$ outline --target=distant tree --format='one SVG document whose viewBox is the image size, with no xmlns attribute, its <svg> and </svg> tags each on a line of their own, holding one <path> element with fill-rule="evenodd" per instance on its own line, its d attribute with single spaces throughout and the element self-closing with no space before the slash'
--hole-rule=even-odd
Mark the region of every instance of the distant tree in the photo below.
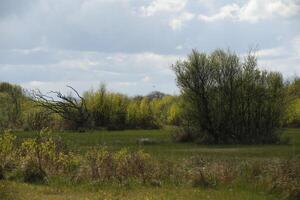
<svg viewBox="0 0 300 200">
<path fill-rule="evenodd" d="M 87 127 L 89 122 L 90 116 L 87 109 L 85 99 L 81 96 L 79 94 L 73 87 L 69 86 L 66 87 L 70 88 L 76 95 L 76 97 L 75 97 L 70 94 L 71 95 L 65 95 L 58 91 L 52 91 L 48 93 L 48 95 L 43 94 L 39 91 L 37 91 L 33 92 L 33 98 L 37 104 L 39 106 L 47 109 L 59 115 L 64 119 L 69 121 L 73 123 L 74 127 L 74 129 L 78 130 L 82 130 Z M 55 97 L 49 96 L 49 95 L 54 93 Z"/>
<path fill-rule="evenodd" d="M 106 87 L 102 84 L 99 89 L 95 91 L 91 90 L 87 92 L 85 92 L 84 97 L 86 101 L 87 109 L 91 115 L 91 119 L 96 127 L 106 127 L 110 129 L 124 129 L 126 126 L 126 115 L 129 98 L 125 95 L 117 93 L 107 91 Z"/>
<path fill-rule="evenodd" d="M 258 69 L 256 57 L 250 53 L 242 63 L 238 56 L 234 53 L 217 50 L 209 55 L 193 50 L 186 61 L 178 61 L 173 67 L 177 77 L 177 83 L 181 90 L 184 99 L 189 107 L 185 107 L 188 111 L 186 117 L 193 129 L 197 131 L 195 139 L 205 142 L 218 143 L 270 143 L 275 142 L 279 139 L 275 131 L 280 125 L 284 110 L 284 100 L 285 94 L 282 76 L 278 73 L 262 71 Z"/>
<path fill-rule="evenodd" d="M 0 106 L 1 114 L 3 115 L 2 122 L 6 124 L 1 125 L 4 126 L 11 126 L 15 127 L 20 125 L 21 121 L 21 106 L 22 100 L 24 96 L 22 88 L 20 86 L 11 84 L 9 83 L 3 82 L 1 83 L 0 84 Z M 6 120 L 3 119 L 5 118 Z"/>
<path fill-rule="evenodd" d="M 87 108 L 93 120 L 95 126 L 98 127 L 106 126 L 109 122 L 110 108 L 108 97 L 108 92 L 105 85 L 101 84 L 98 90 L 95 91 L 91 90 L 87 92 L 84 93 L 84 97 L 86 102 Z"/>
<path fill-rule="evenodd" d="M 145 128 L 147 129 L 152 128 L 156 128 L 158 127 L 155 120 L 155 115 L 153 111 L 153 106 L 152 108 L 151 101 L 146 97 L 142 97 L 144 98 L 133 98 L 129 103 L 127 107 L 127 122 L 130 128 Z"/>
<path fill-rule="evenodd" d="M 155 124 L 160 127 L 162 127 L 165 125 L 179 125 L 180 122 L 179 117 L 180 119 L 180 109 L 179 107 L 180 97 L 176 96 L 166 95 L 164 97 L 160 98 L 156 98 L 152 99 L 151 103 L 152 114 L 154 118 Z"/>
</svg>

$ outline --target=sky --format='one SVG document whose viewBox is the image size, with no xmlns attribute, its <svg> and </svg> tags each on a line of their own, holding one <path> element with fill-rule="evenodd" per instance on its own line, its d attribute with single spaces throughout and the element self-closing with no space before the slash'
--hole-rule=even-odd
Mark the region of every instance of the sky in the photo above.
<svg viewBox="0 0 300 200">
<path fill-rule="evenodd" d="M 0 80 L 21 85 L 28 89 L 39 89 L 44 92 L 51 90 L 67 91 L 66 85 L 70 85 L 82 92 L 91 89 L 97 89 L 102 82 L 110 90 L 130 95 L 144 95 L 155 90 L 176 95 L 179 91 L 176 85 L 175 76 L 170 67 L 178 60 L 184 60 L 192 49 L 208 53 L 218 48 L 229 49 L 242 56 L 246 54 L 250 49 L 255 49 L 260 68 L 280 72 L 287 78 L 300 76 L 300 0 L 161 0 L 0 0 Z"/>
</svg>

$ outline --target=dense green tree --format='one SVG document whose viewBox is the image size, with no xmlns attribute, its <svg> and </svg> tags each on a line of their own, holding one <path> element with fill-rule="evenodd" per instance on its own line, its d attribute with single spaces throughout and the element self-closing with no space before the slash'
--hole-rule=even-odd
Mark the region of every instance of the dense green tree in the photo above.
<svg viewBox="0 0 300 200">
<path fill-rule="evenodd" d="M 155 121 L 155 116 L 154 118 L 153 110 L 151 105 L 151 101 L 146 97 L 142 97 L 144 98 L 136 98 L 132 99 L 128 106 L 127 111 L 127 120 L 129 127 L 134 128 L 154 128 L 158 127 Z"/>
<path fill-rule="evenodd" d="M 87 108 L 93 120 L 95 126 L 98 127 L 104 126 L 108 124 L 109 120 L 110 107 L 109 102 L 107 96 L 108 92 L 105 86 L 106 85 L 101 85 L 99 89 L 96 91 L 91 90 L 87 92 L 85 92 L 84 96 L 86 100 Z"/>
<path fill-rule="evenodd" d="M 262 71 L 258 69 L 256 57 L 249 54 L 242 63 L 236 54 L 218 49 L 209 55 L 193 50 L 186 61 L 178 61 L 173 67 L 177 77 L 177 83 L 181 90 L 183 97 L 189 106 L 189 111 L 186 117 L 191 125 L 197 130 L 197 139 L 213 143 L 268 143 L 275 142 L 278 138 L 276 134 L 276 128 L 280 127 L 280 123 L 284 109 L 284 86 L 281 74 L 277 73 Z"/>
<path fill-rule="evenodd" d="M 165 125 L 179 125 L 180 121 L 180 110 L 179 105 L 180 97 L 176 96 L 166 95 L 164 97 L 160 98 L 156 98 L 151 101 L 151 106 L 152 112 L 155 122 L 157 126 L 161 127 Z"/>
</svg>

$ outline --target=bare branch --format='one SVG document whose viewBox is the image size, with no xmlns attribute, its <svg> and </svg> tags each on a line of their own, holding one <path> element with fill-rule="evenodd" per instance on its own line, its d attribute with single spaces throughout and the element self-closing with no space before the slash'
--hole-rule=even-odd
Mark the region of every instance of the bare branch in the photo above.
<svg viewBox="0 0 300 200">
<path fill-rule="evenodd" d="M 74 122 L 76 126 L 76 129 L 85 126 L 88 121 L 89 117 L 89 113 L 88 113 L 86 105 L 85 100 L 73 87 L 69 86 L 66 86 L 69 88 L 76 94 L 78 98 L 73 97 L 72 95 L 67 96 L 58 91 L 51 91 L 46 94 L 43 94 L 38 90 L 32 92 L 32 97 L 38 106 L 45 108 L 59 115 L 63 118 L 70 121 Z M 56 99 L 50 95 L 48 94 L 53 94 L 58 98 Z"/>
</svg>

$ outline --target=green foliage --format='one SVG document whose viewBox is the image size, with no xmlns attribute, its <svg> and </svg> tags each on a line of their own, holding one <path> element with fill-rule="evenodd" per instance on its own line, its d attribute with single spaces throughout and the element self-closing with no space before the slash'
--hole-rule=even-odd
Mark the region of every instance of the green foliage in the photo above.
<svg viewBox="0 0 300 200">
<path fill-rule="evenodd" d="M 96 127 L 105 127 L 110 126 L 111 129 L 121 129 L 125 126 L 125 122 L 127 101 L 127 97 L 123 95 L 115 93 L 111 93 L 107 91 L 104 85 L 101 85 L 100 89 L 94 92 L 92 90 L 85 93 L 84 96 L 86 100 L 88 110 L 91 114 L 93 123 Z"/>
<path fill-rule="evenodd" d="M 296 127 L 300 127 L 300 98 L 296 98 L 298 99 L 291 100 L 291 101 L 288 106 L 286 110 L 285 117 L 285 123 L 287 126 Z"/>
<path fill-rule="evenodd" d="M 46 128 L 50 128 L 54 121 L 52 113 L 49 112 L 49 111 L 42 108 L 38 109 L 33 109 L 27 112 L 25 116 L 24 117 L 24 123 L 25 129 L 39 131 Z"/>
<path fill-rule="evenodd" d="M 287 97 L 288 105 L 285 114 L 284 122 L 286 126 L 295 127 L 300 127 L 300 79 L 298 78 L 296 78 L 293 82 L 289 84 L 287 88 L 288 98 Z"/>
<path fill-rule="evenodd" d="M 154 92 L 144 97 L 129 97 L 125 95 L 108 91 L 105 87 L 105 85 L 101 85 L 99 89 L 95 91 L 91 90 L 84 93 L 83 98 L 78 94 L 76 90 L 70 87 L 77 97 L 63 94 L 59 92 L 50 93 L 58 97 L 47 96 L 39 92 L 34 92 L 30 95 L 24 92 L 20 86 L 4 83 L 0 83 L 0 129 L 10 128 L 15 129 L 22 128 L 26 130 L 40 130 L 51 127 L 54 130 L 69 130 L 98 129 L 106 128 L 110 130 L 122 130 L 128 128 L 144 128 L 149 129 L 161 127 L 168 125 L 174 125 L 178 126 L 181 122 L 180 115 L 182 111 L 179 107 L 180 97 L 167 95 L 158 92 Z"/>
<path fill-rule="evenodd" d="M 30 173 L 35 172 L 30 169 L 33 166 L 39 170 L 37 175 L 57 175 L 62 173 L 68 170 L 72 162 L 73 157 L 72 153 L 66 151 L 65 146 L 61 144 L 59 139 L 55 139 L 47 129 L 43 129 L 43 130 L 39 132 L 35 138 L 31 138 L 27 139 L 21 144 L 20 153 L 24 173 L 25 177 L 29 176 L 30 180 L 34 174 Z M 37 177 L 38 180 L 41 177 Z"/>
<path fill-rule="evenodd" d="M 86 100 L 88 110 L 91 114 L 93 123 L 96 128 L 102 127 L 106 127 L 111 130 L 119 130 L 127 128 L 154 128 L 161 127 L 165 125 L 178 125 L 180 121 L 179 117 L 180 113 L 177 101 L 178 97 L 174 96 L 155 95 L 151 95 L 151 98 L 146 97 L 136 98 L 130 98 L 124 95 L 107 91 L 104 85 L 102 85 L 97 91 L 90 90 L 83 95 Z"/>
<path fill-rule="evenodd" d="M 155 124 L 153 111 L 152 109 L 150 100 L 146 97 L 141 98 L 143 99 L 139 99 L 133 100 L 131 101 L 128 107 L 127 114 L 127 120 L 130 127 L 135 128 L 155 128 L 158 126 Z"/>
<path fill-rule="evenodd" d="M 14 165 L 16 161 L 17 153 L 15 146 L 15 142 L 16 138 L 10 131 L 6 131 L 1 135 L 0 136 L 0 179 L 4 177 L 6 169 L 9 168 L 10 165 Z"/>
<path fill-rule="evenodd" d="M 21 104 L 24 97 L 22 88 L 21 87 L 17 85 L 13 85 L 5 82 L 0 82 L 0 129 L 4 129 L 8 128 L 19 127 L 21 123 L 21 115 L 22 109 Z"/>
<path fill-rule="evenodd" d="M 257 66 L 257 62 L 255 56 L 249 55 L 242 63 L 236 54 L 219 50 L 214 51 L 211 55 L 200 53 L 194 50 L 188 57 L 187 61 L 179 61 L 173 68 L 177 77 L 177 82 L 187 103 L 186 110 L 188 110 L 186 118 L 190 126 L 198 128 L 198 138 L 206 138 L 203 142 L 224 143 L 273 143 L 277 141 L 276 129 L 280 127 L 285 107 L 285 89 L 281 74 L 272 72 L 260 71 Z"/>
<path fill-rule="evenodd" d="M 165 125 L 177 125 L 177 127 L 180 123 L 180 115 L 182 111 L 180 109 L 180 97 L 176 96 L 173 96 L 167 95 L 159 99 L 154 99 L 151 101 L 151 105 L 153 112 L 154 119 L 157 126 L 162 127 Z"/>
<path fill-rule="evenodd" d="M 87 152 L 85 157 L 87 169 L 83 168 L 81 176 L 84 175 L 100 181 L 116 180 L 120 183 L 125 183 L 131 179 L 136 179 L 140 180 L 144 183 L 147 181 L 151 181 L 154 174 L 152 170 L 153 170 L 153 161 L 150 156 L 150 155 L 141 151 L 134 152 L 130 152 L 125 148 L 113 153 L 103 146 L 102 148 L 94 148 Z"/>
</svg>

